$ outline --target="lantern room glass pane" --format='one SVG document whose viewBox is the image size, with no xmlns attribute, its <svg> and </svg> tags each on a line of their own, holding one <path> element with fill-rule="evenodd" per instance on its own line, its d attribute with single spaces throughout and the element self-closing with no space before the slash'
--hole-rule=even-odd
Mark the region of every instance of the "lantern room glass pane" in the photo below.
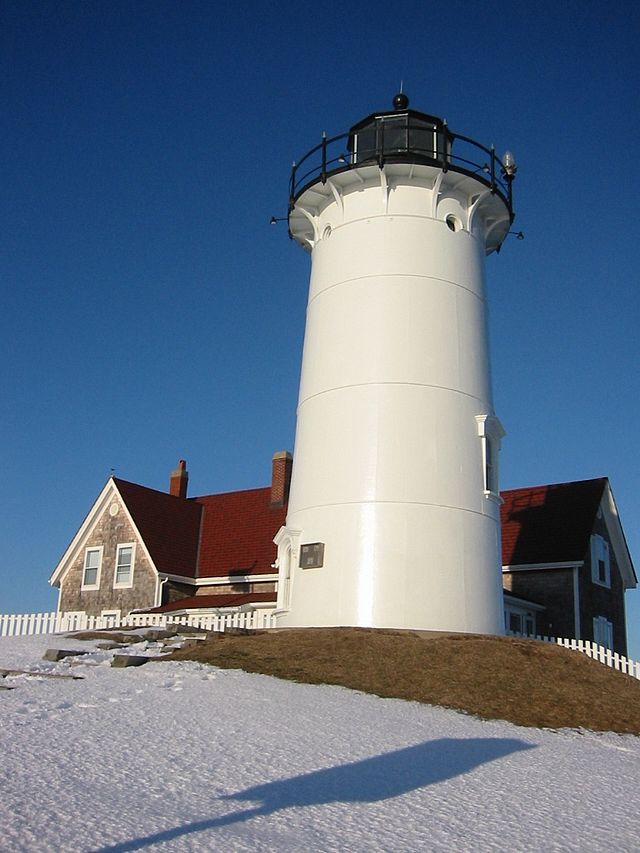
<svg viewBox="0 0 640 853">
<path fill-rule="evenodd" d="M 409 149 L 413 152 L 422 156 L 433 158 L 437 158 L 437 138 L 436 129 L 433 125 L 421 124 L 414 122 L 409 129 Z"/>
<path fill-rule="evenodd" d="M 408 120 L 407 116 L 392 116 L 390 117 L 384 117 L 380 123 L 380 128 L 381 136 L 380 143 L 384 153 L 392 153 L 403 152 L 407 150 L 408 142 Z"/>
<path fill-rule="evenodd" d="M 353 135 L 354 162 L 356 163 L 391 155 L 404 154 L 414 154 L 431 159 L 442 159 L 445 154 L 445 146 L 444 133 L 439 125 L 406 114 L 378 116 Z"/>
<path fill-rule="evenodd" d="M 375 123 L 358 132 L 355 138 L 355 162 L 360 162 L 377 157 L 377 129 Z"/>
</svg>

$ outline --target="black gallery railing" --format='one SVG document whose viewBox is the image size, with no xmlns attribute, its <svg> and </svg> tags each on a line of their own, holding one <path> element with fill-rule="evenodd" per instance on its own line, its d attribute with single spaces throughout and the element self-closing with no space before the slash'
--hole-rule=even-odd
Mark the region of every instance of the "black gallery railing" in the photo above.
<svg viewBox="0 0 640 853">
<path fill-rule="evenodd" d="M 493 146 L 488 148 L 467 137 L 451 132 L 445 124 L 407 121 L 405 116 L 402 125 L 392 121 L 397 116 L 389 116 L 391 122 L 377 119 L 372 124 L 329 138 L 324 134 L 320 143 L 309 151 L 299 162 L 293 164 L 290 181 L 289 208 L 291 212 L 298 197 L 310 186 L 319 180 L 324 184 L 332 175 L 365 165 L 376 164 L 381 168 L 387 163 L 423 163 L 441 168 L 444 172 L 453 171 L 475 178 L 503 199 L 513 220 L 512 199 L 512 184 L 515 167 L 507 154 L 503 160 L 498 157 Z"/>
</svg>

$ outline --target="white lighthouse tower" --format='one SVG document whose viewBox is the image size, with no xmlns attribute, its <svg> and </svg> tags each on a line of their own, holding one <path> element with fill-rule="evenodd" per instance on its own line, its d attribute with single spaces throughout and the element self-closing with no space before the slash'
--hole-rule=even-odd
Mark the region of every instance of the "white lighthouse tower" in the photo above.
<svg viewBox="0 0 640 853">
<path fill-rule="evenodd" d="M 493 150 L 451 132 L 444 120 L 409 109 L 408 97 L 396 95 L 392 111 L 372 114 L 338 137 L 326 138 L 294 166 L 290 186 L 289 230 L 293 239 L 311 253 L 312 265 L 300 386 L 292 480 L 286 525 L 277 533 L 279 626 L 365 626 L 489 633 L 503 632 L 497 453 L 504 432 L 493 411 L 487 334 L 484 257 L 499 249 L 513 219 L 511 188 L 515 165 L 509 152 L 500 160 Z"/>
</svg>

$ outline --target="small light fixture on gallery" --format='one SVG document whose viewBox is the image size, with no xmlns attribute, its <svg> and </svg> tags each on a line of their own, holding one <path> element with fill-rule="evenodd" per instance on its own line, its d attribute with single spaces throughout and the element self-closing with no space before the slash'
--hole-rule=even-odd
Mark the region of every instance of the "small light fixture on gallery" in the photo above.
<svg viewBox="0 0 640 853">
<path fill-rule="evenodd" d="M 517 167 L 513 153 L 508 149 L 503 156 L 502 161 L 502 168 L 505 178 L 509 179 L 513 179 L 517 171 Z"/>
</svg>

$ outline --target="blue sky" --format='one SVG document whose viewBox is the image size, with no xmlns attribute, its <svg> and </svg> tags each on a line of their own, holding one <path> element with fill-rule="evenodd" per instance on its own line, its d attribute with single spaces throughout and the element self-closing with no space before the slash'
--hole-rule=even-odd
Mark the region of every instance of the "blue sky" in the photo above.
<svg viewBox="0 0 640 853">
<path fill-rule="evenodd" d="M 269 227 L 270 215 L 285 215 L 290 164 L 319 141 L 321 132 L 340 133 L 373 110 L 387 108 L 402 79 L 414 108 L 445 117 L 454 131 L 514 152 L 520 167 L 515 184 L 516 223 L 527 239 L 509 239 L 500 254 L 487 259 L 495 408 L 507 431 L 502 454 L 502 488 L 609 475 L 633 557 L 640 568 L 640 464 L 635 445 L 640 408 L 637 333 L 640 318 L 636 209 L 640 181 L 631 161 L 640 136 L 639 6 L 630 2 L 518 2 L 492 6 L 475 2 L 309 3 L 120 2 L 4 2 L 0 8 L 0 51 L 5 92 L 5 125 L 1 138 L 3 239 L 0 326 L 5 354 L 0 366 L 4 478 L 1 500 L 0 613 L 54 608 L 56 599 L 47 578 L 110 473 L 163 490 L 179 457 L 188 459 L 191 495 L 263 485 L 269 481 L 271 453 L 292 446 L 309 266 L 308 256 L 287 239 L 286 226 Z M 630 650 L 640 659 L 640 591 L 627 595 Z"/>
</svg>

